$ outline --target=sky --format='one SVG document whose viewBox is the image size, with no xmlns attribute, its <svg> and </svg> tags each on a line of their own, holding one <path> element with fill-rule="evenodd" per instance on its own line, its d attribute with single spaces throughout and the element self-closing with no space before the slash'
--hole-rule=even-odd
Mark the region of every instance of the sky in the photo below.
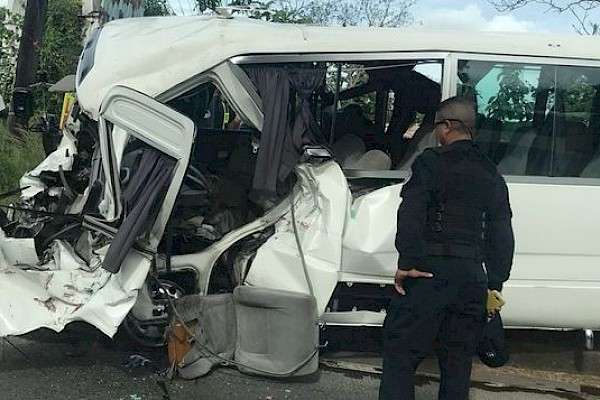
<svg viewBox="0 0 600 400">
<path fill-rule="evenodd" d="M 487 0 L 417 0 L 417 2 L 411 9 L 415 21 L 415 25 L 427 28 L 502 31 L 525 32 L 536 32 L 566 34 L 576 34 L 573 28 L 574 18 L 567 12 L 561 14 L 548 10 L 545 6 L 533 3 L 515 11 L 501 13 L 494 9 Z M 194 0 L 170 0 L 176 12 L 193 7 Z M 593 15 L 597 21 L 600 21 L 600 7 Z M 0 6 L 6 5 L 9 0 L 0 0 Z"/>
<path fill-rule="evenodd" d="M 570 13 L 566 12 L 561 14 L 548 10 L 546 6 L 535 4 L 530 4 L 520 9 L 510 12 L 499 13 L 487 0 L 417 0 L 417 4 L 410 9 L 415 19 L 415 25 L 421 25 L 428 28 L 481 30 L 496 31 L 529 32 L 538 32 L 564 34 L 576 34 L 573 25 L 575 20 Z M 600 9 L 591 14 L 600 22 Z"/>
</svg>

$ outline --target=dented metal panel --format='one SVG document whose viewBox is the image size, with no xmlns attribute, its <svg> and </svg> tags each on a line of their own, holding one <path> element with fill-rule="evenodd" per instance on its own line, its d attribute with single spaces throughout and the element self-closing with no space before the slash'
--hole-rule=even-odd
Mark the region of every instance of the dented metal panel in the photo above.
<svg viewBox="0 0 600 400">
<path fill-rule="evenodd" d="M 141 254 L 132 252 L 124 263 L 124 268 L 117 274 L 112 274 L 99 267 L 102 262 L 104 249 L 100 249 L 95 259 L 89 265 L 77 258 L 67 246 L 57 241 L 54 245 L 52 259 L 34 269 L 25 269 L 10 264 L 4 255 L 4 249 L 12 247 L 5 243 L 0 254 L 0 290 L 3 294 L 3 300 L 0 304 L 0 336 L 23 334 L 44 326 L 59 332 L 71 321 L 85 321 L 95 326 L 107 335 L 112 336 L 136 300 L 138 290 L 144 282 L 150 266 L 150 260 Z"/>
<path fill-rule="evenodd" d="M 58 172 L 59 170 L 70 171 L 73 164 L 73 156 L 77 151 L 75 144 L 69 137 L 64 135 L 57 149 L 46 157 L 38 166 L 24 175 L 21 179 L 19 183 L 21 190 L 21 198 L 30 198 L 45 190 L 47 186 L 38 178 L 43 171 L 51 171 Z"/>
<path fill-rule="evenodd" d="M 388 277 L 393 277 L 396 269 L 398 255 L 394 245 L 397 227 L 395 215 L 401 201 L 400 192 L 402 185 L 398 184 L 384 187 L 363 195 L 355 199 L 351 205 L 344 233 L 343 246 L 343 256 L 344 262 L 342 271 L 346 273 L 354 273 L 367 276 Z"/>
<path fill-rule="evenodd" d="M 58 239 L 53 241 L 41 256 L 36 252 L 34 239 L 7 238 L 3 231 L 0 236 L 0 290 L 4 299 L 0 304 L 0 336 L 23 334 L 43 326 L 59 332 L 69 323 L 75 321 L 85 321 L 95 326 L 109 336 L 113 335 L 136 301 L 139 289 L 145 284 L 153 256 L 130 248 L 118 272 L 113 274 L 101 267 L 111 243 L 110 238 L 119 231 L 97 217 L 75 219 L 73 226 L 83 231 L 76 242 L 77 252 L 70 243 Z M 167 154 L 178 162 L 159 212 L 150 232 L 148 245 L 156 246 L 164 228 L 183 178 L 194 136 L 194 125 L 187 118 L 147 97 L 126 88 L 114 88 L 107 96 L 103 104 L 101 123 L 106 127 L 106 120 L 120 129 L 103 129 L 100 134 L 105 172 L 105 176 L 111 176 L 116 169 L 114 150 L 109 135 L 126 133 Z M 28 175 L 33 178 L 43 171 L 54 171 L 69 167 L 74 149 L 69 141 L 63 139 L 63 144 L 37 168 Z M 120 192 L 118 175 L 113 175 L 116 179 L 109 183 L 106 192 Z M 36 187 L 26 194 L 34 195 L 44 189 Z M 113 214 L 117 218 L 119 209 L 115 207 Z"/>
<path fill-rule="evenodd" d="M 323 313 L 337 282 L 342 260 L 342 237 L 351 197 L 346 180 L 339 165 L 333 161 L 320 166 L 313 166 L 309 164 L 300 164 L 296 171 L 299 178 L 294 201 L 295 221 L 290 210 L 275 226 L 275 233 L 258 251 L 246 278 L 248 285 L 312 294 L 316 297 L 319 316 Z M 308 274 L 308 282 L 304 271 L 302 257 L 306 263 Z M 295 234 L 301 245 L 302 254 L 300 254 Z M 296 224 L 296 233 L 292 224 Z"/>
</svg>

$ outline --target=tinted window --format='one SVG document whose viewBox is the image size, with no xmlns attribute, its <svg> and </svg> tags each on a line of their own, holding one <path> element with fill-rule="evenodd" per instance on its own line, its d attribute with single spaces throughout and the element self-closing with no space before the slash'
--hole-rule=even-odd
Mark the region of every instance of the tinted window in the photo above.
<svg viewBox="0 0 600 400">
<path fill-rule="evenodd" d="M 512 175 L 577 177 L 581 176 L 600 177 L 600 165 L 594 169 L 594 155 L 598 147 L 599 126 L 598 117 L 598 86 L 600 82 L 600 69 L 583 67 L 506 63 L 460 60 L 459 65 L 459 78 L 458 95 L 473 101 L 479 117 L 473 138 L 495 163 L 503 174 Z"/>
</svg>

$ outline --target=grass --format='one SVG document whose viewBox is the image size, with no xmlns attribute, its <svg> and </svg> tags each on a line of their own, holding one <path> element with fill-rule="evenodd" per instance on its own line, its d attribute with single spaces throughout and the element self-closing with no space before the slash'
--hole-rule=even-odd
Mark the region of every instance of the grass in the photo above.
<svg viewBox="0 0 600 400">
<path fill-rule="evenodd" d="M 31 170 L 45 158 L 41 137 L 39 133 L 25 133 L 20 136 L 14 136 L 8 133 L 5 119 L 0 118 L 0 194 L 19 188 L 19 179 L 25 172 Z M 17 197 L 11 197 L 11 199 L 1 199 L 0 204 L 6 204 Z"/>
</svg>

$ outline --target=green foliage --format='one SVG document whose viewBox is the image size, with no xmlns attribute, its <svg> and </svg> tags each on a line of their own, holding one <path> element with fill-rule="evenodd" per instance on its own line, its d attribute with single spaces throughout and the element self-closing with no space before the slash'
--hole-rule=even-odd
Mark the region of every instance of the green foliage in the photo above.
<svg viewBox="0 0 600 400">
<path fill-rule="evenodd" d="M 221 6 L 222 4 L 221 0 L 196 0 L 196 2 L 198 9 L 201 13 L 207 10 L 215 10 L 216 8 Z"/>
<path fill-rule="evenodd" d="M 144 16 L 163 16 L 172 15 L 173 13 L 169 4 L 167 0 L 147 0 L 145 4 Z"/>
<path fill-rule="evenodd" d="M 345 63 L 337 65 L 342 69 L 340 76 L 340 91 L 342 91 L 361 86 L 367 83 L 370 77 L 362 64 L 347 64 Z M 346 100 L 340 101 L 340 110 L 352 103 L 359 104 L 363 110 L 365 117 L 374 120 L 376 93 L 366 93 L 359 96 Z M 337 68 L 331 68 L 329 72 L 326 76 L 328 86 L 334 93 L 337 79 Z"/>
<path fill-rule="evenodd" d="M 488 117 L 498 119 L 504 121 L 528 121 L 532 120 L 534 111 L 534 103 L 527 98 L 535 91 L 532 86 L 528 84 L 521 79 L 522 71 L 522 66 L 513 64 L 504 66 L 502 70 L 498 75 L 499 84 L 500 88 L 496 96 L 491 97 L 488 102 Z"/>
<path fill-rule="evenodd" d="M 20 136 L 18 140 L 8 134 L 5 121 L 0 118 L 0 193 L 4 193 L 19 187 L 19 179 L 25 172 L 31 170 L 45 158 L 41 137 L 37 134 L 28 133 Z"/>
<path fill-rule="evenodd" d="M 48 2 L 48 6 L 43 44 L 41 48 L 39 69 L 47 72 L 49 83 L 54 83 L 67 75 L 75 73 L 79 56 L 81 52 L 83 43 L 84 21 L 80 16 L 81 10 L 81 0 L 53 0 Z M 51 105 L 54 112 L 59 112 L 58 108 L 63 96 L 50 94 L 47 99 L 46 106 Z M 38 109 L 45 106 L 38 100 L 43 96 L 38 90 L 36 95 Z"/>
<path fill-rule="evenodd" d="M 596 91 L 586 76 L 582 75 L 575 80 L 575 82 L 566 90 L 565 97 L 565 107 L 567 112 L 576 113 L 589 113 L 592 108 L 593 97 L 594 97 Z"/>
<path fill-rule="evenodd" d="M 18 42 L 22 29 L 23 21 L 20 15 L 10 13 L 8 9 L 0 6 L 0 94 L 6 103 L 9 102 L 13 84 L 16 65 L 16 59 L 18 52 Z"/>
</svg>

